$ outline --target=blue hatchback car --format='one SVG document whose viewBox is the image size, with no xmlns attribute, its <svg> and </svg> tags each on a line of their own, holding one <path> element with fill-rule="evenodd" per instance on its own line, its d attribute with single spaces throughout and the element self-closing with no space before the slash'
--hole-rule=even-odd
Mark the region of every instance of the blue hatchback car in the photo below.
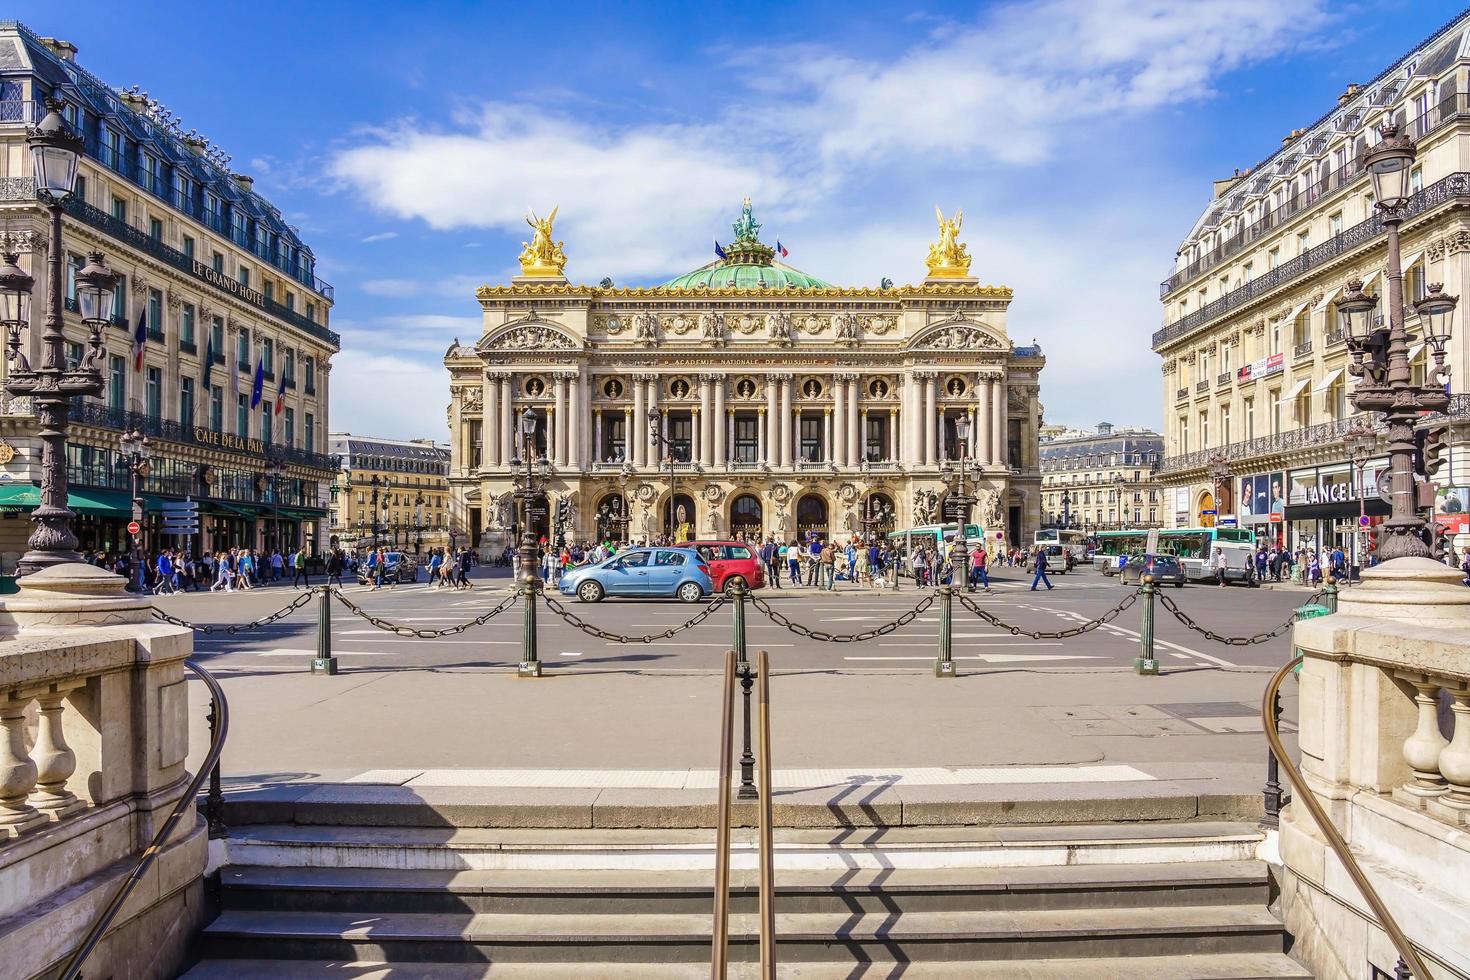
<svg viewBox="0 0 1470 980">
<path fill-rule="evenodd" d="M 582 602 L 596 602 L 608 596 L 651 597 L 673 597 L 685 602 L 697 602 L 714 591 L 708 565 L 697 552 L 689 548 L 630 548 L 598 564 L 575 567 L 563 573 L 558 587 L 563 595 L 574 595 Z"/>
</svg>

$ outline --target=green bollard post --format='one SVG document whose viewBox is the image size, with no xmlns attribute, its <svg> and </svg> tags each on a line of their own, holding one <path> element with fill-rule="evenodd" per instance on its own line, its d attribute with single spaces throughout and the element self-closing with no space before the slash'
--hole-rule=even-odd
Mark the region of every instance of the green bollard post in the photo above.
<svg viewBox="0 0 1470 980">
<path fill-rule="evenodd" d="M 337 660 L 331 653 L 331 586 L 325 583 L 321 587 L 316 657 L 311 661 L 310 674 L 329 676 L 338 674 Z"/>
<path fill-rule="evenodd" d="M 756 800 L 759 795 L 754 779 L 755 760 L 752 749 L 752 736 L 751 696 L 754 682 L 752 666 L 747 657 L 745 607 L 747 591 L 744 585 L 737 585 L 731 590 L 734 601 L 733 624 L 733 639 L 737 660 L 736 668 L 740 678 L 743 710 L 742 748 L 740 763 L 741 780 L 737 795 L 739 800 Z"/>
<path fill-rule="evenodd" d="M 542 665 L 537 652 L 537 628 L 536 609 L 537 587 L 540 583 L 533 573 L 524 578 L 521 587 L 525 607 L 523 618 L 523 658 L 518 667 L 518 677 L 542 677 Z"/>
<path fill-rule="evenodd" d="M 1331 613 L 1336 613 L 1338 609 L 1339 590 L 1334 576 L 1328 576 L 1323 591 L 1323 605 L 1327 607 Z"/>
<path fill-rule="evenodd" d="M 953 586 L 947 584 L 939 586 L 940 610 L 940 624 L 938 657 L 934 666 L 934 676 L 955 678 L 955 667 L 952 655 L 952 602 Z"/>
<path fill-rule="evenodd" d="M 745 605 L 747 593 L 745 587 L 737 583 L 730 591 L 733 602 L 733 646 L 737 656 L 738 665 L 748 664 L 746 641 L 746 622 Z"/>
<path fill-rule="evenodd" d="M 1159 663 L 1154 650 L 1154 604 L 1156 589 L 1152 575 L 1143 575 L 1141 581 L 1141 591 L 1144 601 L 1140 630 L 1141 653 L 1134 663 L 1135 672 L 1140 675 L 1159 675 Z"/>
</svg>

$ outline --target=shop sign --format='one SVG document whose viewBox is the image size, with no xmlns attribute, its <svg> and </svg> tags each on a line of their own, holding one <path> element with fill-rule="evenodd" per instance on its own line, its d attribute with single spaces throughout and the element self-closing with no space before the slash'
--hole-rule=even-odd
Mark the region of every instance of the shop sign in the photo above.
<svg viewBox="0 0 1470 980">
<path fill-rule="evenodd" d="M 1270 523 L 1281 523 L 1284 519 L 1284 515 L 1281 513 L 1274 512 L 1269 515 Z"/>
<path fill-rule="evenodd" d="M 222 448 L 261 455 L 265 455 L 265 443 L 259 439 L 244 438 L 227 432 L 217 432 L 205 427 L 194 427 L 194 441 L 200 444 L 218 446 Z"/>
<path fill-rule="evenodd" d="M 1240 367 L 1237 372 L 1237 381 L 1248 381 L 1268 376 L 1284 370 L 1284 354 L 1278 353 L 1258 360 L 1250 364 Z"/>
<path fill-rule="evenodd" d="M 1349 484 L 1344 482 L 1338 482 L 1329 484 L 1311 485 L 1307 486 L 1305 495 L 1307 504 L 1316 504 L 1346 502 L 1352 498 Z"/>
<path fill-rule="evenodd" d="M 1462 512 L 1453 514 L 1436 514 L 1435 522 L 1445 529 L 1445 533 L 1457 535 L 1470 532 L 1470 515 Z"/>
<path fill-rule="evenodd" d="M 238 280 L 216 271 L 210 266 L 195 259 L 192 263 L 192 272 L 196 277 L 201 279 L 258 307 L 265 308 L 265 298 L 261 292 L 241 284 Z"/>
</svg>

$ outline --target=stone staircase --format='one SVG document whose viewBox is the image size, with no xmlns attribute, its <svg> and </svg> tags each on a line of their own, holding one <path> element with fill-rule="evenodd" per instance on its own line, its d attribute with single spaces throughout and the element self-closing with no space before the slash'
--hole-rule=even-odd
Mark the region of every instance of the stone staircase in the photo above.
<svg viewBox="0 0 1470 980">
<path fill-rule="evenodd" d="M 1263 978 L 1311 976 L 1284 953 L 1284 929 L 1268 908 L 1273 892 L 1266 865 L 1254 858 L 1262 834 L 1246 824 L 1195 821 L 1099 826 L 786 829 L 775 831 L 779 976 L 810 980 L 873 978 Z M 712 831 L 689 829 L 579 830 L 307 825 L 253 825 L 231 831 L 220 870 L 222 911 L 201 937 L 201 960 L 186 976 L 192 980 L 316 977 L 473 977 L 682 979 L 708 976 L 713 869 Z M 732 862 L 731 978 L 754 977 L 757 954 L 754 832 L 737 830 Z"/>
</svg>

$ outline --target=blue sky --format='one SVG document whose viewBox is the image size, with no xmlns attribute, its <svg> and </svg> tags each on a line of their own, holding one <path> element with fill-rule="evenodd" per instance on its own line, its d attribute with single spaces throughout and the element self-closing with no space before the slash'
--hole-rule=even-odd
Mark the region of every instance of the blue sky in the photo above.
<svg viewBox="0 0 1470 980">
<path fill-rule="evenodd" d="M 1179 242 L 1207 202 L 1211 180 L 1264 158 L 1286 133 L 1319 117 L 1350 81 L 1364 82 L 1462 8 L 1465 0 L 1043 0 L 1027 3 L 548 4 L 257 2 L 245 7 L 152 1 L 143 16 L 117 17 L 115 4 L 26 2 L 11 2 L 9 15 L 79 45 L 79 61 L 113 86 L 139 85 L 222 147 L 304 234 L 335 291 L 344 351 L 333 360 L 331 428 L 387 436 L 444 438 L 447 385 L 439 359 L 450 340 L 479 335 L 474 287 L 513 275 L 527 208 L 561 207 L 557 225 L 574 281 L 653 284 L 703 263 L 749 193 L 768 238 L 781 237 L 794 266 L 841 285 L 919 280 L 936 204 L 965 211 L 965 232 L 980 280 L 1014 287 L 1009 330 L 1017 344 L 1036 339 L 1049 357 L 1041 391 L 1048 422 L 1159 425 L 1162 387 L 1149 336 L 1161 323 L 1157 291 Z"/>
</svg>

